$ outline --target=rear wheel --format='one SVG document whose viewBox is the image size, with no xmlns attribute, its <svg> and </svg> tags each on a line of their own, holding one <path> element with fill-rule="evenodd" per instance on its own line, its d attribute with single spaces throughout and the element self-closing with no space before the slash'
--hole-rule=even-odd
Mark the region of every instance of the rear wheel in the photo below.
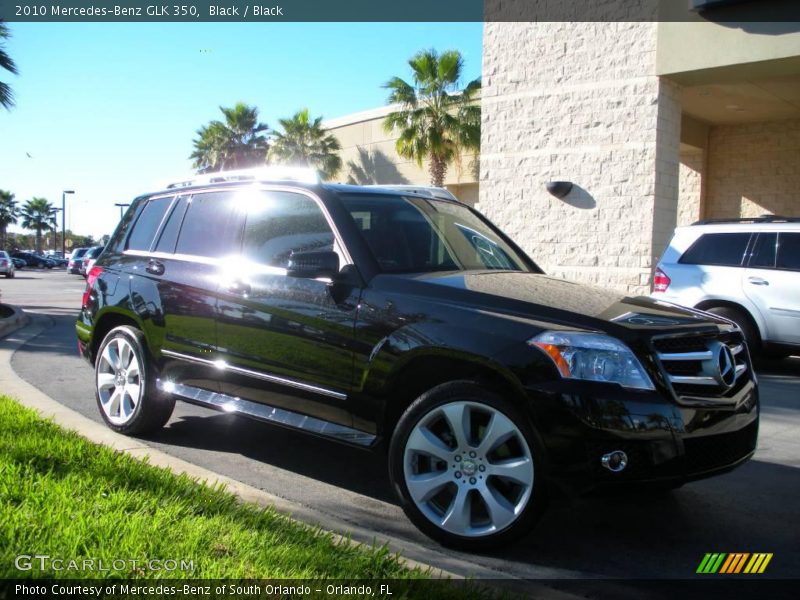
<svg viewBox="0 0 800 600">
<path fill-rule="evenodd" d="M 95 375 L 97 404 L 103 419 L 110 428 L 118 432 L 130 435 L 152 432 L 162 427 L 169 419 L 173 411 L 175 399 L 158 391 L 155 385 L 155 369 L 145 350 L 142 333 L 132 327 L 122 326 L 111 330 L 103 340 L 96 361 Z"/>
<path fill-rule="evenodd" d="M 711 313 L 733 321 L 741 330 L 751 354 L 754 358 L 761 353 L 762 344 L 759 332 L 749 317 L 743 310 L 730 307 L 725 306 L 721 307 L 713 307 L 705 310 Z"/>
<path fill-rule="evenodd" d="M 390 477 L 407 515 L 424 533 L 445 545 L 473 550 L 489 548 L 518 539 L 532 528 L 544 508 L 544 482 L 540 475 L 538 444 L 529 423 L 511 403 L 474 382 L 451 382 L 436 387 L 418 398 L 404 413 L 397 425 L 390 445 Z"/>
</svg>

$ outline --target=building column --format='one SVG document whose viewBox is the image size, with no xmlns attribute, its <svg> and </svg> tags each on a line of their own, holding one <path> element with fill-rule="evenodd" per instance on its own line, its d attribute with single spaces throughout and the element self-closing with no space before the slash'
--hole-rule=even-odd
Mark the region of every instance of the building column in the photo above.
<svg viewBox="0 0 800 600">
<path fill-rule="evenodd" d="M 479 209 L 512 236 L 550 274 L 616 288 L 629 293 L 648 293 L 652 268 L 669 239 L 676 222 L 680 133 L 680 87 L 655 76 L 657 22 L 543 23 L 492 23 L 485 24 L 482 103 L 482 140 Z M 549 194 L 544 185 L 557 179 L 573 182 L 573 190 L 561 200 Z"/>
</svg>

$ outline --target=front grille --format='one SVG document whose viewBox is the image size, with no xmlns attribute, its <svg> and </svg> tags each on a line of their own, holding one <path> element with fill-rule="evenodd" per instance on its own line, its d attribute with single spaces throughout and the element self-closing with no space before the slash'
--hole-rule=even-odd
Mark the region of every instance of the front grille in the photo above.
<svg viewBox="0 0 800 600">
<path fill-rule="evenodd" d="M 653 340 L 657 358 L 666 377 L 678 397 L 689 398 L 718 399 L 722 401 L 735 395 L 746 383 L 750 378 L 747 354 L 742 337 L 737 331 L 722 334 L 664 337 Z"/>
<path fill-rule="evenodd" d="M 727 466 L 735 463 L 751 453 L 756 448 L 758 427 L 758 422 L 756 421 L 739 431 L 730 433 L 694 438 L 684 438 L 685 457 L 687 473 L 689 475 Z"/>
</svg>

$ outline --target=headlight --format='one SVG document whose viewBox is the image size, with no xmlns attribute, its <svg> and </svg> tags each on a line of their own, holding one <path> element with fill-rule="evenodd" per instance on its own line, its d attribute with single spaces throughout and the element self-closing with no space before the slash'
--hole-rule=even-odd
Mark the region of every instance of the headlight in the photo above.
<svg viewBox="0 0 800 600">
<path fill-rule="evenodd" d="M 528 341 L 529 345 L 542 349 L 554 363 L 563 377 L 584 380 L 617 383 L 625 387 L 637 389 L 654 390 L 654 386 L 638 359 L 625 344 L 615 338 L 601 334 L 577 332 L 567 332 L 545 331 Z"/>
</svg>

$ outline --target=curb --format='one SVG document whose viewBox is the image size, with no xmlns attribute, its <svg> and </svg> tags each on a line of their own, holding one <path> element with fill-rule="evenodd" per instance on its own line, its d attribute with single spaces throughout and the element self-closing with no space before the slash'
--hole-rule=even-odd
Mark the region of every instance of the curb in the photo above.
<svg viewBox="0 0 800 600">
<path fill-rule="evenodd" d="M 26 313 L 21 309 L 17 307 L 9 305 L 2 305 L 11 309 L 13 312 L 12 316 L 0 319 L 0 338 L 1 338 L 27 325 L 30 319 Z"/>
</svg>

